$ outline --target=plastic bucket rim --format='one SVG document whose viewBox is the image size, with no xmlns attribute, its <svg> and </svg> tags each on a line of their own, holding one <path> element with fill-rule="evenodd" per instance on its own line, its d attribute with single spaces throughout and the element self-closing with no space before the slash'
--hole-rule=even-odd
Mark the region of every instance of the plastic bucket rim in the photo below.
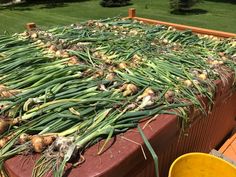
<svg viewBox="0 0 236 177">
<path fill-rule="evenodd" d="M 207 153 L 195 152 L 190 152 L 192 153 L 187 153 L 182 155 L 175 159 L 173 163 L 171 165 L 169 169 L 169 172 L 168 177 L 171 177 L 173 168 L 178 161 L 183 158 L 189 156 L 199 155 L 209 157 L 220 160 L 222 162 L 227 164 L 236 170 L 236 166 L 235 166 L 232 164 L 220 158 L 213 155 Z"/>
</svg>

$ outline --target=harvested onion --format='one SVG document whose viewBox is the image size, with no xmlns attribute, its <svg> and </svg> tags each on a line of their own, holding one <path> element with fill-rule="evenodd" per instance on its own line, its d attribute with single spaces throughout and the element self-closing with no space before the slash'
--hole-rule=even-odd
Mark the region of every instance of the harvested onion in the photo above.
<svg viewBox="0 0 236 177">
<path fill-rule="evenodd" d="M 204 81 L 205 79 L 206 81 L 207 75 L 203 73 L 201 74 L 199 74 L 198 77 L 199 79 Z"/>
<path fill-rule="evenodd" d="M 172 103 L 174 102 L 174 98 L 175 94 L 173 91 L 169 90 L 165 93 L 165 95 L 164 96 L 167 101 L 167 102 Z"/>
<path fill-rule="evenodd" d="M 126 96 L 135 94 L 138 90 L 137 86 L 136 86 L 133 84 L 128 84 L 125 91 L 123 92 L 123 96 Z"/>
<path fill-rule="evenodd" d="M 57 138 L 54 136 L 44 136 L 43 138 L 43 142 L 45 146 L 51 145 L 55 140 Z"/>
<path fill-rule="evenodd" d="M 192 86 L 192 82 L 189 80 L 185 80 L 184 83 L 184 85 L 188 87 Z"/>
<path fill-rule="evenodd" d="M 10 124 L 2 119 L 0 119 L 0 134 L 4 133 L 8 128 L 9 128 Z"/>
<path fill-rule="evenodd" d="M 127 64 L 123 62 L 119 63 L 118 67 L 121 69 L 123 69 L 127 68 Z"/>
<path fill-rule="evenodd" d="M 39 153 L 43 151 L 45 147 L 44 140 L 44 138 L 43 137 L 39 135 L 36 135 L 32 137 L 31 142 L 34 149 L 34 151 Z"/>
<path fill-rule="evenodd" d="M 19 144 L 23 144 L 30 140 L 31 138 L 31 136 L 25 133 L 22 133 L 19 138 L 18 140 Z"/>
</svg>

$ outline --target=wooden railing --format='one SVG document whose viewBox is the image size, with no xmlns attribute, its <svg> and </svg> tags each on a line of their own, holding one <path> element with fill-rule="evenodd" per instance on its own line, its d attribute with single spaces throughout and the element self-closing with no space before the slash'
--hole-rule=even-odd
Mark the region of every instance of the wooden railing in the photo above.
<svg viewBox="0 0 236 177">
<path fill-rule="evenodd" d="M 236 34 L 234 33 L 225 32 L 221 31 L 213 30 L 202 28 L 191 26 L 184 25 L 173 23 L 167 22 L 156 20 L 144 18 L 138 17 L 136 15 L 136 9 L 132 8 L 131 7 L 128 11 L 128 18 L 131 18 L 136 20 L 143 21 L 145 23 L 153 24 L 157 24 L 171 26 L 179 30 L 190 30 L 195 33 L 211 35 L 219 37 L 223 37 L 225 38 L 232 37 L 236 37 Z"/>
</svg>

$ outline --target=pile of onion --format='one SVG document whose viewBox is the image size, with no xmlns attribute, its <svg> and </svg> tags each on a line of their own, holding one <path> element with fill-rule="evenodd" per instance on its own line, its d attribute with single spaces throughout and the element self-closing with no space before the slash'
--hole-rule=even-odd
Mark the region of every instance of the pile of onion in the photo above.
<svg viewBox="0 0 236 177">
<path fill-rule="evenodd" d="M 7 129 L 8 131 L 8 128 L 12 125 L 14 125 L 18 123 L 19 122 L 15 119 L 4 119 L 0 118 L 0 135 L 3 134 Z"/>
<path fill-rule="evenodd" d="M 172 103 L 174 102 L 175 93 L 173 91 L 169 90 L 165 93 L 165 95 L 164 96 L 167 102 Z"/>
<path fill-rule="evenodd" d="M 138 96 L 136 100 L 137 101 L 138 101 L 142 99 L 147 96 L 152 96 L 152 98 L 155 94 L 155 92 L 149 87 L 145 89 L 142 95 Z"/>
<path fill-rule="evenodd" d="M 39 153 L 43 151 L 46 147 L 50 145 L 55 141 L 56 137 L 56 136 L 51 135 L 45 136 L 38 135 L 34 135 L 33 137 L 32 135 L 31 142 L 31 143 L 33 147 L 34 151 Z"/>
<path fill-rule="evenodd" d="M 138 87 L 133 84 L 124 84 L 123 86 L 119 88 L 119 91 L 123 92 L 123 96 L 133 95 L 134 94 L 138 91 Z"/>
</svg>

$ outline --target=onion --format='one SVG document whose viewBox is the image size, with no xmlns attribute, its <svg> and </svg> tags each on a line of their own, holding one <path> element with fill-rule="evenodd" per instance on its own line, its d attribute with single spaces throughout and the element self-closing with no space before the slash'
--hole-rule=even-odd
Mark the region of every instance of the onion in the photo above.
<svg viewBox="0 0 236 177">
<path fill-rule="evenodd" d="M 0 140 L 0 148 L 4 147 L 6 145 L 8 141 L 12 139 L 15 135 L 14 133 L 13 133 L 9 135 L 4 137 L 1 139 Z"/>
<path fill-rule="evenodd" d="M 200 80 L 206 80 L 207 76 L 208 75 L 201 73 L 203 74 L 199 74 L 198 77 Z"/>
<path fill-rule="evenodd" d="M 34 151 L 39 153 L 43 151 L 45 147 L 44 142 L 44 138 L 43 137 L 39 135 L 36 135 L 32 137 L 31 142 L 34 149 Z"/>
<path fill-rule="evenodd" d="M 214 65 L 218 65 L 220 63 L 216 60 L 214 60 L 214 62 L 213 60 L 211 64 Z"/>
<path fill-rule="evenodd" d="M 9 128 L 10 124 L 2 119 L 0 119 L 0 134 L 4 133 L 8 128 Z"/>
<path fill-rule="evenodd" d="M 103 76 L 104 72 L 102 70 L 98 70 L 93 76 L 93 78 L 98 78 L 102 76 Z"/>
<path fill-rule="evenodd" d="M 123 96 L 127 96 L 130 95 L 135 94 L 138 90 L 137 86 L 136 86 L 133 84 L 128 84 L 124 93 L 123 92 Z"/>
<path fill-rule="evenodd" d="M 118 67 L 121 69 L 123 69 L 127 68 L 127 64 L 123 62 L 119 63 Z"/>
<path fill-rule="evenodd" d="M 69 53 L 65 51 L 62 52 L 62 57 L 64 58 L 68 58 L 69 57 Z"/>
<path fill-rule="evenodd" d="M 149 87 L 147 88 L 146 88 L 143 94 L 145 94 L 145 96 L 150 95 L 154 95 L 156 93 Z"/>
<path fill-rule="evenodd" d="M 31 36 L 31 38 L 36 39 L 38 37 L 37 33 L 32 33 Z"/>
<path fill-rule="evenodd" d="M 109 72 L 114 72 L 116 69 L 117 68 L 113 66 L 109 66 L 108 69 Z"/>
<path fill-rule="evenodd" d="M 164 39 L 163 42 L 164 44 L 168 44 L 170 42 L 166 39 Z"/>
<path fill-rule="evenodd" d="M 224 54 L 226 53 L 222 52 L 217 53 L 222 57 L 226 55 Z"/>
<path fill-rule="evenodd" d="M 143 59 L 141 57 L 136 54 L 134 54 L 132 58 L 133 59 L 137 61 Z"/>
<path fill-rule="evenodd" d="M 19 93 L 19 90 L 10 90 L 6 91 L 2 91 L 0 94 L 2 97 L 7 98 L 11 97 Z"/>
<path fill-rule="evenodd" d="M 48 50 L 50 51 L 48 52 L 54 52 L 58 49 L 53 45 L 51 45 Z"/>
<path fill-rule="evenodd" d="M 45 146 L 51 145 L 55 140 L 57 138 L 54 136 L 44 136 L 43 138 L 43 142 Z"/>
<path fill-rule="evenodd" d="M 1 83 L 0 85 L 0 91 L 6 90 L 6 86 L 2 85 Z"/>
<path fill-rule="evenodd" d="M 119 88 L 119 92 L 120 90 L 121 92 L 127 89 L 128 84 L 124 84 Z"/>
<path fill-rule="evenodd" d="M 111 64 L 112 63 L 111 59 L 110 59 L 107 57 L 103 57 L 104 62 L 107 64 Z"/>
<path fill-rule="evenodd" d="M 133 29 L 134 30 L 130 30 L 129 34 L 133 35 L 137 35 L 138 33 L 138 31 Z"/>
<path fill-rule="evenodd" d="M 0 138 L 0 148 L 4 147 L 7 142 L 7 139 L 6 138 L 2 138 L 1 140 Z"/>
<path fill-rule="evenodd" d="M 71 56 L 69 61 L 67 62 L 70 64 L 74 65 L 79 63 L 78 60 L 79 59 L 75 56 Z"/>
<path fill-rule="evenodd" d="M 222 59 L 223 60 L 227 60 L 227 57 L 223 56 Z"/>
<path fill-rule="evenodd" d="M 28 36 L 29 34 L 26 30 L 25 32 L 21 33 L 22 36 Z"/>
<path fill-rule="evenodd" d="M 18 144 L 23 144 L 30 140 L 31 138 L 31 136 L 25 133 L 22 133 L 19 137 L 18 142 L 20 143 Z"/>
<path fill-rule="evenodd" d="M 190 87 L 192 84 L 193 83 L 189 80 L 185 80 L 184 83 L 185 86 Z"/>
<path fill-rule="evenodd" d="M 57 50 L 55 54 L 55 56 L 60 57 L 62 56 L 62 51 L 61 50 Z"/>
<path fill-rule="evenodd" d="M 147 96 L 149 96 L 153 97 L 155 94 L 155 92 L 149 87 L 147 88 L 146 88 L 142 95 L 138 96 L 136 100 L 137 101 L 138 101 L 142 99 Z"/>
<path fill-rule="evenodd" d="M 115 77 L 115 73 L 109 73 L 106 77 L 107 80 L 109 81 L 113 81 Z"/>
<path fill-rule="evenodd" d="M 174 98 L 175 94 L 173 91 L 169 90 L 165 93 L 165 95 L 164 96 L 167 101 L 167 102 L 171 103 L 174 102 Z"/>
<path fill-rule="evenodd" d="M 138 89 L 137 86 L 136 86 L 133 84 L 128 84 L 126 89 L 129 90 L 131 90 L 133 92 L 137 92 Z"/>
</svg>

